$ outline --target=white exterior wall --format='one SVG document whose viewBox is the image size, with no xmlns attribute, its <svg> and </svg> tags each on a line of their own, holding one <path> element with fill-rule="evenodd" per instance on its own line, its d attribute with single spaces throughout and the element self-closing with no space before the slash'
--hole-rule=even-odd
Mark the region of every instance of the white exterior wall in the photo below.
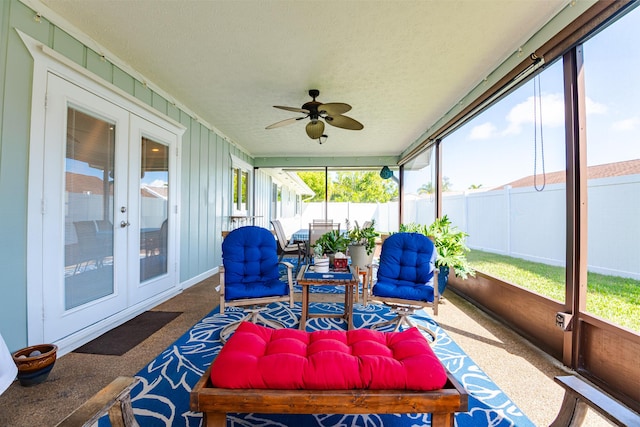
<svg viewBox="0 0 640 427">
<path fill-rule="evenodd" d="M 618 275 L 640 279 L 640 175 L 626 176 L 589 181 L 589 213 L 588 222 L 589 244 L 588 258 L 590 271 L 611 275 Z"/>
<path fill-rule="evenodd" d="M 443 213 L 447 214 L 454 224 L 469 234 L 467 243 L 470 248 L 506 255 L 557 266 L 565 266 L 566 242 L 566 215 L 565 184 L 547 185 L 543 192 L 537 192 L 533 187 L 469 193 L 462 195 L 443 195 Z M 588 222 L 589 238 L 588 267 L 590 272 L 640 279 L 640 174 L 593 180 L 588 181 Z"/>
</svg>

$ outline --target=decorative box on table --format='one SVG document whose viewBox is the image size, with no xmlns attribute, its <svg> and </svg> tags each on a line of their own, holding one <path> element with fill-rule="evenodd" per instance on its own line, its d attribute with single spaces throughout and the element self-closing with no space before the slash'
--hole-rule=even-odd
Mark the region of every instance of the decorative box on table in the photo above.
<svg viewBox="0 0 640 427">
<path fill-rule="evenodd" d="M 308 270 L 304 272 L 304 279 L 322 279 L 345 280 L 349 280 L 353 278 L 351 271 L 347 268 L 348 269 L 339 270 L 331 269 L 327 272 L 320 272 Z"/>
</svg>

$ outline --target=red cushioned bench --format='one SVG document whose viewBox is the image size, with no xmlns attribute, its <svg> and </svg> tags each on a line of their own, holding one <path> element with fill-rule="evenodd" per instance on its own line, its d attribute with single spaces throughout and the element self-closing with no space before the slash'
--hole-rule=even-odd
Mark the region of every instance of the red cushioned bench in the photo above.
<svg viewBox="0 0 640 427">
<path fill-rule="evenodd" d="M 420 332 L 415 328 L 400 332 L 385 333 L 364 329 L 345 331 L 324 331 L 308 332 L 292 329 L 272 329 L 246 322 L 239 327 L 191 392 L 191 410 L 204 413 L 204 426 L 226 426 L 226 413 L 337 414 L 432 413 L 432 426 L 453 426 L 454 413 L 468 411 L 468 397 L 466 392 L 454 378 L 445 370 Z"/>
</svg>

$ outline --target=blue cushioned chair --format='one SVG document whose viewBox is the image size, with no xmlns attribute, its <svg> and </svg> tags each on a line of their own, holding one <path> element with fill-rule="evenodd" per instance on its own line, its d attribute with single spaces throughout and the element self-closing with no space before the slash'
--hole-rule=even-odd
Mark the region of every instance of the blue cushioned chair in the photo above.
<svg viewBox="0 0 640 427">
<path fill-rule="evenodd" d="M 242 321 L 249 321 L 277 328 L 285 326 L 279 323 L 265 318 L 260 314 L 267 309 L 267 305 L 274 302 L 289 302 L 289 306 L 293 308 L 293 265 L 286 262 L 279 262 L 275 237 L 268 229 L 254 226 L 244 226 L 231 231 L 224 239 L 222 245 L 222 256 L 223 264 L 220 268 L 220 312 L 224 313 L 225 307 L 248 307 L 246 317 L 225 327 L 221 333 L 220 338 L 224 343 Z M 283 264 L 287 269 L 287 282 L 280 281 L 279 264 Z"/>
<path fill-rule="evenodd" d="M 435 339 L 435 334 L 425 327 L 413 323 L 409 317 L 418 309 L 429 307 L 433 308 L 434 315 L 437 315 L 439 298 L 437 286 L 434 286 L 436 252 L 432 241 L 421 233 L 396 233 L 388 237 L 383 243 L 379 263 L 377 267 L 377 281 L 373 286 L 371 299 L 382 302 L 391 307 L 392 312 L 397 315 L 394 319 L 374 325 L 374 329 L 394 324 L 396 332 L 403 324 L 408 327 L 415 326 L 428 333 Z M 373 270 L 376 266 L 369 266 L 368 277 L 370 281 L 373 277 Z"/>
</svg>

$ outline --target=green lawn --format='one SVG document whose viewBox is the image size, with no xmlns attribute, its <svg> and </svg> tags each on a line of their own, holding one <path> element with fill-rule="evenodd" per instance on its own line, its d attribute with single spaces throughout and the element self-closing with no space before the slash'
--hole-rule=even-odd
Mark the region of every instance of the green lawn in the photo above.
<svg viewBox="0 0 640 427">
<path fill-rule="evenodd" d="M 565 267 L 556 267 L 515 258 L 476 250 L 472 250 L 468 255 L 469 260 L 474 268 L 485 273 L 515 284 L 558 301 L 565 301 Z M 587 298 L 587 312 L 608 320 L 618 325 L 640 332 L 640 281 L 631 279 L 592 273 L 588 273 Z"/>
</svg>

